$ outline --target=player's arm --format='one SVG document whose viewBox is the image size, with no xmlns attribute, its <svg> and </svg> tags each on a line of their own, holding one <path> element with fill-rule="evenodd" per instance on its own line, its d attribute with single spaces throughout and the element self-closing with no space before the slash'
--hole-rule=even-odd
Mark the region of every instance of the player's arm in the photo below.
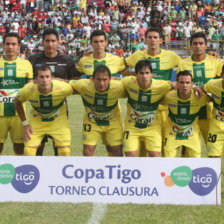
<svg viewBox="0 0 224 224">
<path fill-rule="evenodd" d="M 122 75 L 125 76 L 134 76 L 135 74 L 136 73 L 131 71 L 127 68 L 124 68 L 126 69 L 119 73 Z"/>
<path fill-rule="evenodd" d="M 121 75 L 126 76 L 134 76 L 135 74 L 135 72 L 130 71 L 128 67 L 127 62 L 124 60 L 122 60 L 121 64 L 121 68 L 123 65 L 124 67 L 123 71 L 119 72 Z"/>
<path fill-rule="evenodd" d="M 70 80 L 70 82 L 69 83 L 73 90 L 73 94 L 79 94 L 78 89 L 79 89 L 79 85 L 76 80 Z"/>
<path fill-rule="evenodd" d="M 24 140 L 27 141 L 31 139 L 30 136 L 30 132 L 31 134 L 33 133 L 32 128 L 29 124 L 27 120 L 23 106 L 21 101 L 16 97 L 14 101 L 14 105 L 17 112 L 21 120 L 24 127 Z"/>
</svg>

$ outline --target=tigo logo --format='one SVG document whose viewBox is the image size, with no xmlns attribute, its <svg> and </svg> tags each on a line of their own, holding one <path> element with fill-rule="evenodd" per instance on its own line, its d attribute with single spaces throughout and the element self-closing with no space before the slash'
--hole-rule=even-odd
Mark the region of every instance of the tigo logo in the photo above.
<svg viewBox="0 0 224 224">
<path fill-rule="evenodd" d="M 10 164 L 4 164 L 0 166 L 0 183 L 3 184 L 7 184 L 11 183 L 12 185 L 15 189 L 16 190 L 21 193 L 28 193 L 32 191 L 37 185 L 39 181 L 40 177 L 40 175 L 39 171 L 35 166 L 31 165 L 25 165 L 15 168 Z"/>
<path fill-rule="evenodd" d="M 189 186 L 192 192 L 198 195 L 203 196 L 207 195 L 212 192 L 216 185 L 217 181 L 217 176 L 216 172 L 212 169 L 207 167 L 198 168 L 193 170 L 186 166 L 181 166 L 179 167 L 178 167 L 172 171 L 170 176 L 166 175 L 163 171 L 161 174 L 162 177 L 164 177 L 164 184 L 168 187 L 170 187 L 174 185 L 181 187 Z"/>
<path fill-rule="evenodd" d="M 16 171 L 15 177 L 11 183 L 13 186 L 18 192 L 25 193 L 31 192 L 36 186 L 38 184 L 40 176 L 39 171 L 35 166 L 31 165 L 22 165 L 24 166 L 20 166 L 15 169 Z"/>
<path fill-rule="evenodd" d="M 196 194 L 202 196 L 207 195 L 215 188 L 217 181 L 217 177 L 216 173 L 213 169 L 206 167 L 202 167 L 204 168 L 199 168 L 192 171 L 193 175 L 193 177 L 191 182 L 189 185 L 190 189 Z"/>
</svg>

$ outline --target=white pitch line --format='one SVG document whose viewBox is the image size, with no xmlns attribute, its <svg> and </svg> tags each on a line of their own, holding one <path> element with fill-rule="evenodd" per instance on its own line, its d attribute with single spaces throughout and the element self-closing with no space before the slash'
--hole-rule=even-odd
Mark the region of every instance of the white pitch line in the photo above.
<svg viewBox="0 0 224 224">
<path fill-rule="evenodd" d="M 97 203 L 93 203 L 93 208 L 90 219 L 88 220 L 87 224 L 100 224 L 102 219 L 103 219 L 104 215 L 106 212 L 107 208 L 107 204 Z"/>
</svg>

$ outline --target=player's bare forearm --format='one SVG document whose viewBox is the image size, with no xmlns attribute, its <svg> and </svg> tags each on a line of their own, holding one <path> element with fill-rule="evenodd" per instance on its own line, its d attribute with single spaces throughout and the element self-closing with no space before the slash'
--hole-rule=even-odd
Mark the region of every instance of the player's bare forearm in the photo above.
<svg viewBox="0 0 224 224">
<path fill-rule="evenodd" d="M 119 73 L 122 75 L 125 76 L 134 76 L 135 74 L 135 72 L 130 71 L 128 68 L 123 71 Z"/>
<path fill-rule="evenodd" d="M 27 120 L 26 117 L 24 109 L 21 101 L 16 97 L 14 101 L 14 105 L 17 112 L 22 122 L 23 121 Z"/>
</svg>

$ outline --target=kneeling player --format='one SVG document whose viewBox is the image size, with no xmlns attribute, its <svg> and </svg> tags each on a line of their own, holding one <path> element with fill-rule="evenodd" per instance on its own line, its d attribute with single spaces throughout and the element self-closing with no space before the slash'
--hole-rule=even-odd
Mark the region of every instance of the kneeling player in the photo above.
<svg viewBox="0 0 224 224">
<path fill-rule="evenodd" d="M 52 136 L 54 142 L 57 149 L 57 155 L 62 156 L 69 156 L 70 152 L 70 147 L 71 137 L 70 130 L 66 113 L 65 98 L 73 93 L 72 87 L 67 83 L 60 81 L 52 80 L 52 73 L 49 67 L 44 65 L 38 69 L 37 84 L 33 83 L 29 83 L 20 90 L 15 99 L 15 107 L 19 116 L 22 121 L 24 128 L 24 137 L 25 143 L 24 154 L 27 155 L 35 156 L 38 146 L 40 145 L 43 138 L 46 134 Z M 32 107 L 29 122 L 27 120 L 22 106 L 22 102 L 30 101 Z"/>
<path fill-rule="evenodd" d="M 103 143 L 107 146 L 107 150 L 110 152 L 112 156 L 122 156 L 122 148 L 123 128 L 121 119 L 120 108 L 118 103 L 118 99 L 126 96 L 124 89 L 121 82 L 115 80 L 111 80 L 111 73 L 107 66 L 103 65 L 99 65 L 94 71 L 92 76 L 92 80 L 85 79 L 76 81 L 71 81 L 70 83 L 74 90 L 74 93 L 77 93 L 81 95 L 85 109 L 84 119 L 83 126 L 83 156 L 93 156 L 97 144 L 101 136 L 103 139 Z"/>
<path fill-rule="evenodd" d="M 165 136 L 165 157 L 176 157 L 180 146 L 184 146 L 186 149 L 186 157 L 201 157 L 201 146 L 200 129 L 198 125 L 198 117 L 200 114 L 200 109 L 202 112 L 207 103 L 207 96 L 205 95 L 199 99 L 194 93 L 193 88 L 192 90 L 193 85 L 192 76 L 189 71 L 185 70 L 178 73 L 177 76 L 177 90 L 173 90 L 167 93 L 163 99 L 162 103 L 168 105 L 169 111 L 169 117 L 167 122 L 167 126 Z"/>
<path fill-rule="evenodd" d="M 152 79 L 152 69 L 151 64 L 149 60 L 143 60 L 136 63 L 135 69 L 136 77 L 132 76 L 123 78 L 122 82 L 128 94 L 128 98 L 127 113 L 125 121 L 125 129 L 123 143 L 124 149 L 126 156 L 138 156 L 138 151 L 140 146 L 140 142 L 143 141 L 149 156 L 154 157 L 160 156 L 162 139 L 161 141 L 161 127 L 158 114 L 158 108 L 159 104 L 165 93 L 171 90 L 171 83 L 166 81 L 160 80 Z"/>
</svg>

